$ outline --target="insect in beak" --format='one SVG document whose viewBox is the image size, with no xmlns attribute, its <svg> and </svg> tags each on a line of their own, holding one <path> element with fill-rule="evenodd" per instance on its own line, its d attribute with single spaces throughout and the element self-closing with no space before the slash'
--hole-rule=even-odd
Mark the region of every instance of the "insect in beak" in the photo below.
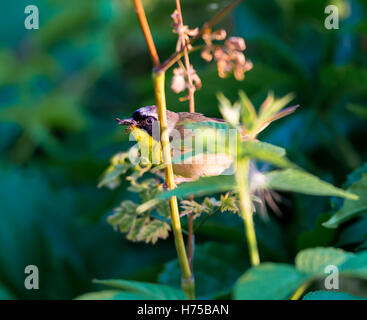
<svg viewBox="0 0 367 320">
<path fill-rule="evenodd" d="M 132 130 L 133 130 L 137 123 L 136 122 L 133 118 L 124 119 L 122 120 L 118 118 L 115 119 L 117 120 L 118 124 L 127 126 L 126 133 L 128 133 Z"/>
</svg>

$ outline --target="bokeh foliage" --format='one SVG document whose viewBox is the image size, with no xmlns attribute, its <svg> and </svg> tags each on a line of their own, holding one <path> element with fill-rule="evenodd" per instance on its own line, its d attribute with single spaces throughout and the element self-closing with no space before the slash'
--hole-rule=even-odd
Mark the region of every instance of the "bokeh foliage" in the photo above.
<svg viewBox="0 0 367 320">
<path fill-rule="evenodd" d="M 42 0 L 37 2 L 40 12 L 40 30 L 24 29 L 24 8 L 29 1 L 18 0 L 0 4 L 2 15 L 0 23 L 0 298 L 71 298 L 94 289 L 91 279 L 124 278 L 169 284 L 176 275 L 167 272 L 176 264 L 172 239 L 158 241 L 154 246 L 126 241 L 123 235 L 113 232 L 106 219 L 123 200 L 137 200 L 137 194 L 127 191 L 128 184 L 123 179 L 121 186 L 113 191 L 97 188 L 98 180 L 112 155 L 132 145 L 114 121 L 116 116 L 123 118 L 138 107 L 154 103 L 149 58 L 131 3 L 127 1 L 83 0 L 76 1 Z M 363 183 L 366 157 L 367 39 L 367 2 L 363 0 L 346 0 L 332 1 L 340 6 L 342 17 L 339 30 L 325 30 L 324 25 L 324 8 L 331 1 L 319 0 L 269 0 L 259 1 L 247 0 L 220 24 L 231 33 L 245 38 L 247 57 L 254 62 L 254 69 L 247 73 L 244 82 L 217 78 L 215 65 L 209 65 L 193 53 L 192 58 L 204 86 L 196 95 L 197 110 L 209 116 L 219 116 L 216 94 L 220 91 L 233 102 L 241 88 L 258 106 L 272 89 L 278 97 L 293 92 L 300 107 L 295 114 L 275 123 L 260 135 L 260 139 L 286 148 L 290 159 L 310 172 L 335 185 L 351 189 L 356 183 L 362 196 L 367 194 Z M 337 229 L 326 229 L 321 225 L 337 211 L 347 211 L 343 200 L 282 193 L 282 217 L 269 213 L 268 219 L 256 216 L 256 227 L 262 260 L 292 264 L 299 249 L 320 246 L 333 246 L 355 252 L 367 248 L 366 216 L 361 205 L 358 215 L 353 215 Z M 237 216 L 219 213 L 208 220 L 198 231 L 196 235 L 199 272 L 208 276 L 208 281 L 196 284 L 199 296 L 207 298 L 227 295 L 234 282 L 248 266 L 241 222 Z M 160 55 L 165 58 L 174 50 L 176 38 L 171 32 L 169 16 L 174 9 L 174 0 L 144 1 L 153 33 Z M 192 27 L 199 26 L 227 1 L 184 1 L 183 13 L 186 23 Z M 31 263 L 40 268 L 40 291 L 24 290 L 24 267 Z M 171 110 L 188 110 L 188 104 L 179 102 L 175 93 L 167 91 L 167 102 Z M 218 265 L 218 256 L 233 252 L 230 268 Z M 243 263 L 236 258 L 242 251 Z M 361 167 L 347 179 L 347 175 Z M 212 290 L 203 287 L 209 283 Z"/>
</svg>

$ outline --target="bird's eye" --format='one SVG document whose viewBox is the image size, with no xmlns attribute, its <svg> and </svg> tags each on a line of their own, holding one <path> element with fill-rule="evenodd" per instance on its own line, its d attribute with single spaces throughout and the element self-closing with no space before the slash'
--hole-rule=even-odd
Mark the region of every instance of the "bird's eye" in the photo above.
<svg viewBox="0 0 367 320">
<path fill-rule="evenodd" d="M 152 117 L 148 117 L 146 120 L 146 123 L 151 124 L 153 122 L 153 118 Z"/>
</svg>

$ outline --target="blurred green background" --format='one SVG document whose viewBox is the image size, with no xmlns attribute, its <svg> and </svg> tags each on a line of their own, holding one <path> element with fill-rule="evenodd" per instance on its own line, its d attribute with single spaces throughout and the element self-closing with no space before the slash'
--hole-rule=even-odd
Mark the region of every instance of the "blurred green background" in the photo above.
<svg viewBox="0 0 367 320">
<path fill-rule="evenodd" d="M 97 182 L 112 155 L 132 145 L 114 119 L 126 116 L 139 107 L 154 104 L 150 61 L 131 1 L 89 0 L 14 0 L 0 3 L 0 298 L 41 299 L 69 299 L 94 289 L 92 278 L 121 278 L 156 282 L 166 262 L 175 257 L 173 238 L 158 242 L 155 246 L 128 242 L 107 224 L 106 218 L 121 200 L 133 197 L 124 184 L 116 190 L 98 189 Z M 247 0 L 219 24 L 228 34 L 244 37 L 247 45 L 246 57 L 253 61 L 254 67 L 241 83 L 232 78 L 219 79 L 215 64 L 208 64 L 195 52 L 191 58 L 204 85 L 196 94 L 197 111 L 210 116 L 218 116 L 216 93 L 221 91 L 233 101 L 242 88 L 258 106 L 271 89 L 278 97 L 293 91 L 296 95 L 295 103 L 301 106 L 296 113 L 274 124 L 262 134 L 261 139 L 287 148 L 291 159 L 309 171 L 341 187 L 348 174 L 366 162 L 367 106 L 367 1 L 349 0 L 330 1 L 320 0 Z M 282 217 L 270 214 L 268 219 L 258 218 L 256 226 L 263 260 L 291 262 L 299 249 L 319 245 L 332 245 L 354 250 L 366 241 L 367 219 L 360 219 L 352 225 L 360 228 L 358 235 L 346 226 L 337 231 L 324 229 L 320 232 L 319 224 L 328 218 L 338 204 L 335 199 L 296 195 L 283 194 Z M 241 220 L 236 216 L 220 214 L 205 225 L 197 235 L 198 250 L 202 255 L 223 252 L 230 267 L 219 264 L 206 274 L 205 284 L 211 291 L 224 284 L 229 286 L 245 270 L 246 264 L 239 255 L 246 252 Z M 161 59 L 167 58 L 175 49 L 176 37 L 172 32 L 170 15 L 174 9 L 174 0 L 145 0 L 146 11 Z M 184 23 L 192 27 L 200 26 L 228 2 L 223 0 L 183 0 Z M 324 7 L 331 3 L 339 5 L 340 30 L 326 30 L 324 26 Z M 28 291 L 24 287 L 24 267 L 31 264 L 38 265 L 40 273 L 40 289 Z M 37 5 L 40 13 L 40 30 L 26 30 L 24 26 L 24 8 L 31 3 Z M 167 89 L 167 104 L 173 110 L 188 111 L 188 102 L 178 102 L 178 96 Z M 209 263 L 202 257 L 202 264 Z"/>
</svg>

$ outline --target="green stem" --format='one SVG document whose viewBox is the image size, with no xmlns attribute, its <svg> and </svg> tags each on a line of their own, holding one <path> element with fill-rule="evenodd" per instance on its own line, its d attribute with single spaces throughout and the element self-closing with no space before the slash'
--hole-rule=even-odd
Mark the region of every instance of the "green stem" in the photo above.
<svg viewBox="0 0 367 320">
<path fill-rule="evenodd" d="M 153 74 L 153 81 L 160 127 L 162 151 L 163 161 L 165 165 L 165 172 L 166 182 L 169 189 L 176 188 L 174 180 L 170 149 L 169 138 L 167 130 L 166 108 L 165 87 L 165 72 L 157 70 L 157 68 L 160 64 L 158 55 L 141 0 L 133 0 L 136 11 L 141 27 L 144 36 L 148 47 L 154 69 Z M 186 252 L 181 227 L 178 205 L 176 196 L 169 199 L 169 205 L 175 244 L 178 256 L 179 263 L 182 273 L 182 288 L 189 299 L 195 299 L 195 295 L 194 278 L 193 278 Z"/>
<path fill-rule="evenodd" d="M 304 293 L 308 287 L 310 283 L 308 282 L 306 282 L 300 286 L 295 292 L 290 299 L 291 300 L 299 300 Z"/>
<path fill-rule="evenodd" d="M 167 128 L 166 104 L 165 91 L 165 72 L 160 72 L 158 73 L 153 73 L 153 80 L 158 114 L 160 126 L 161 141 L 163 161 L 165 165 L 165 176 L 168 189 L 174 189 L 176 186 L 174 181 L 174 177 L 172 164 L 171 153 Z M 174 239 L 179 263 L 182 273 L 182 289 L 187 295 L 188 299 L 195 299 L 194 286 L 194 281 L 191 270 L 186 251 L 181 228 L 177 198 L 174 196 L 169 199 L 169 203 Z"/>
<path fill-rule="evenodd" d="M 260 261 L 259 254 L 257 244 L 256 236 L 253 219 L 252 206 L 251 196 L 249 188 L 249 181 L 250 159 L 246 157 L 238 160 L 237 163 L 237 167 L 235 176 L 239 192 L 241 215 L 244 221 L 245 228 L 251 262 L 253 266 L 259 265 Z"/>
</svg>

